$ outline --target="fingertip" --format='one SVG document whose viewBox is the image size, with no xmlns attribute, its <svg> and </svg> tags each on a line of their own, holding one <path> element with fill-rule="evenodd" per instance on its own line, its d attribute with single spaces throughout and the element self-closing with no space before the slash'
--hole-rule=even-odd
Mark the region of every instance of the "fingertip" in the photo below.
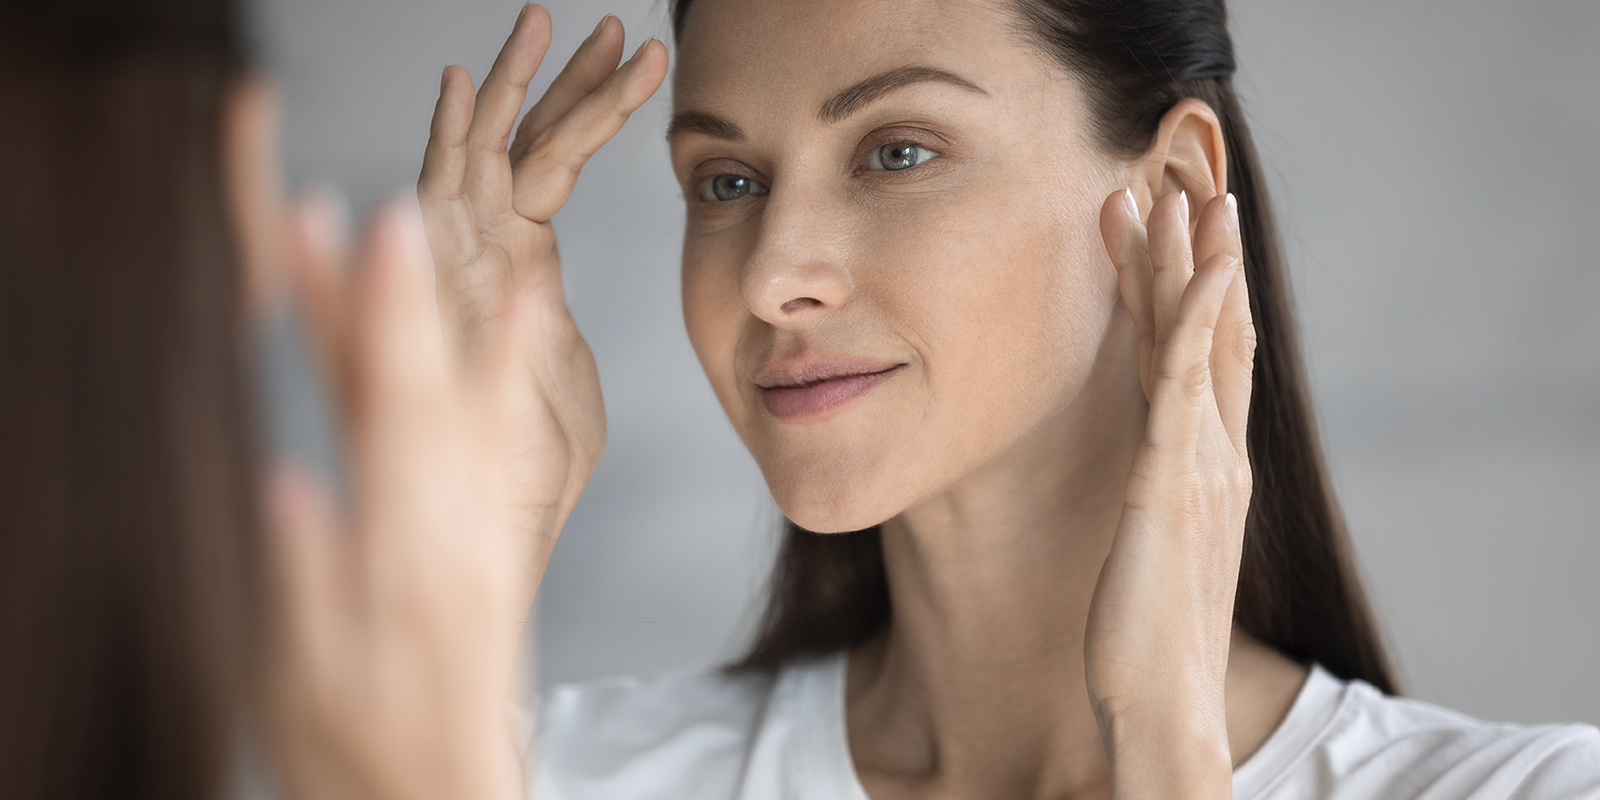
<svg viewBox="0 0 1600 800">
<path fill-rule="evenodd" d="M 1137 203 L 1129 187 L 1109 194 L 1102 206 L 1100 222 L 1103 241 L 1114 265 L 1119 271 L 1137 259 L 1140 242 L 1142 225 L 1138 213 Z"/>
<path fill-rule="evenodd" d="M 395 278 L 411 275 L 424 275 L 432 279 L 433 265 L 428 246 L 420 203 L 414 193 L 403 193 L 391 197 L 380 204 L 371 219 L 359 262 L 362 283 L 371 286 L 392 286 Z"/>
<path fill-rule="evenodd" d="M 660 88 L 667 71 L 667 58 L 665 45 L 653 37 L 643 42 L 624 66 L 627 71 L 621 86 L 623 103 L 630 111 L 635 110 L 650 98 Z"/>
<path fill-rule="evenodd" d="M 419 201 L 413 193 L 398 193 L 390 202 L 395 216 L 396 230 L 404 264 L 410 271 L 431 276 L 434 270 L 426 233 L 425 220 Z"/>
<path fill-rule="evenodd" d="M 547 8 L 537 3 L 525 4 L 519 15 L 517 29 L 528 29 L 536 33 L 542 33 L 544 38 L 548 41 L 553 25 L 551 16 Z"/>
<path fill-rule="evenodd" d="M 347 247 L 351 217 L 348 202 L 337 187 L 327 184 L 318 184 L 307 190 L 297 206 L 295 215 L 308 244 L 315 254 L 337 261 Z"/>
<path fill-rule="evenodd" d="M 471 95 L 473 88 L 472 79 L 466 69 L 458 65 L 452 64 L 444 67 L 441 74 L 440 87 L 440 103 L 444 103 L 454 95 L 459 94 L 456 85 L 464 80 L 466 84 L 466 94 Z"/>
<path fill-rule="evenodd" d="M 1139 221 L 1139 217 L 1137 203 L 1130 189 L 1125 187 L 1108 195 L 1102 205 L 1101 216 L 1102 228 L 1108 231 L 1112 229 L 1107 226 L 1117 226 L 1118 231 L 1131 223 L 1137 225 Z"/>
<path fill-rule="evenodd" d="M 1190 249 L 1190 218 L 1186 191 L 1166 193 L 1154 201 L 1147 220 L 1152 252 L 1159 251 L 1172 258 L 1177 258 L 1180 252 L 1187 254 Z"/>
<path fill-rule="evenodd" d="M 652 37 L 642 43 L 631 58 L 629 62 L 636 62 L 642 65 L 652 64 L 658 61 L 664 66 L 667 59 L 667 49 L 664 43 L 659 39 Z M 657 53 L 661 55 L 657 59 Z"/>
</svg>

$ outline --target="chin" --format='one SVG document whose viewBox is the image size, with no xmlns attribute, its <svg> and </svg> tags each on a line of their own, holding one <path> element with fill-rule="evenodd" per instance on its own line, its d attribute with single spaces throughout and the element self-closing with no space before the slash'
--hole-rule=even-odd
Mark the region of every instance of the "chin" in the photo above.
<svg viewBox="0 0 1600 800">
<path fill-rule="evenodd" d="M 769 489 L 785 517 L 803 529 L 822 534 L 845 533 L 867 529 L 886 521 L 904 509 L 904 504 L 898 504 L 869 480 L 852 480 L 852 476 L 831 475 L 826 478 L 809 480 L 797 476 L 775 481 L 775 477 L 767 472 Z"/>
</svg>

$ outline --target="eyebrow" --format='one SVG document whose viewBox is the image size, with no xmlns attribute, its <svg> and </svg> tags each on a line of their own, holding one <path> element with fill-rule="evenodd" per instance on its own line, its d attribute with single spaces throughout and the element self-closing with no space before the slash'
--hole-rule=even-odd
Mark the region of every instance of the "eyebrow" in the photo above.
<svg viewBox="0 0 1600 800">
<path fill-rule="evenodd" d="M 838 93 L 823 104 L 818 111 L 818 118 L 825 123 L 838 123 L 888 93 L 912 85 L 929 82 L 943 83 L 987 96 L 987 91 L 953 73 L 936 68 L 921 66 L 906 66 L 887 71 L 859 82 Z M 669 141 L 685 133 L 699 133 L 719 140 L 739 142 L 747 139 L 744 130 L 736 124 L 724 118 L 702 111 L 685 111 L 674 116 L 666 132 Z"/>
<path fill-rule="evenodd" d="M 948 71 L 924 66 L 904 66 L 863 80 L 840 92 L 821 106 L 817 117 L 824 122 L 833 123 L 841 121 L 877 99 L 895 90 L 919 83 L 932 82 L 944 83 L 981 94 L 988 94 L 984 89 Z"/>
<path fill-rule="evenodd" d="M 674 116 L 668 127 L 666 137 L 670 141 L 685 133 L 699 133 L 719 140 L 739 142 L 746 140 L 746 134 L 737 124 L 709 113 L 698 111 L 685 111 Z"/>
</svg>

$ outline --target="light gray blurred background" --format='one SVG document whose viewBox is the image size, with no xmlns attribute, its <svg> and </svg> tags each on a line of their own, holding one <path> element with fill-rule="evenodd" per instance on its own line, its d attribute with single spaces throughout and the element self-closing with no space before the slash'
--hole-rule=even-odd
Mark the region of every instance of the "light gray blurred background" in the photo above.
<svg viewBox="0 0 1600 800">
<path fill-rule="evenodd" d="M 1600 4 L 1591 0 L 1234 0 L 1231 4 L 1242 91 L 1284 226 L 1322 428 L 1363 569 L 1410 694 L 1484 717 L 1521 721 L 1600 721 L 1600 191 Z M 593 161 L 557 223 L 572 308 L 599 362 L 611 429 L 607 453 L 561 540 L 543 587 L 537 621 L 541 685 L 615 673 L 650 674 L 709 665 L 732 656 L 754 622 L 779 519 L 756 469 L 721 414 L 683 334 L 678 297 L 681 198 L 668 168 L 663 133 L 671 99 L 663 89 Z M 292 183 L 335 182 L 359 208 L 386 193 L 411 190 L 443 64 L 460 63 L 480 80 L 519 9 L 515 0 L 254 0 L 258 45 L 286 92 L 286 158 Z M 618 13 L 634 41 L 667 34 L 664 0 L 552 0 L 556 39 L 534 97 L 604 12 Z M 304 397 L 303 387 L 279 387 L 280 397 Z"/>
</svg>

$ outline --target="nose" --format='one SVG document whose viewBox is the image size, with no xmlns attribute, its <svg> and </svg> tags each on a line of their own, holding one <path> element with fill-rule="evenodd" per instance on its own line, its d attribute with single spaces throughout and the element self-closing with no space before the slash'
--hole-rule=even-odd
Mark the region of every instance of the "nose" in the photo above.
<svg viewBox="0 0 1600 800">
<path fill-rule="evenodd" d="M 794 191 L 780 193 L 776 188 L 766 201 L 755 246 L 748 258 L 740 278 L 740 297 L 753 315 L 776 327 L 790 328 L 802 326 L 844 305 L 850 297 L 853 281 L 845 265 L 846 245 L 842 220 L 832 219 L 825 198 L 803 195 L 796 186 Z"/>
</svg>

